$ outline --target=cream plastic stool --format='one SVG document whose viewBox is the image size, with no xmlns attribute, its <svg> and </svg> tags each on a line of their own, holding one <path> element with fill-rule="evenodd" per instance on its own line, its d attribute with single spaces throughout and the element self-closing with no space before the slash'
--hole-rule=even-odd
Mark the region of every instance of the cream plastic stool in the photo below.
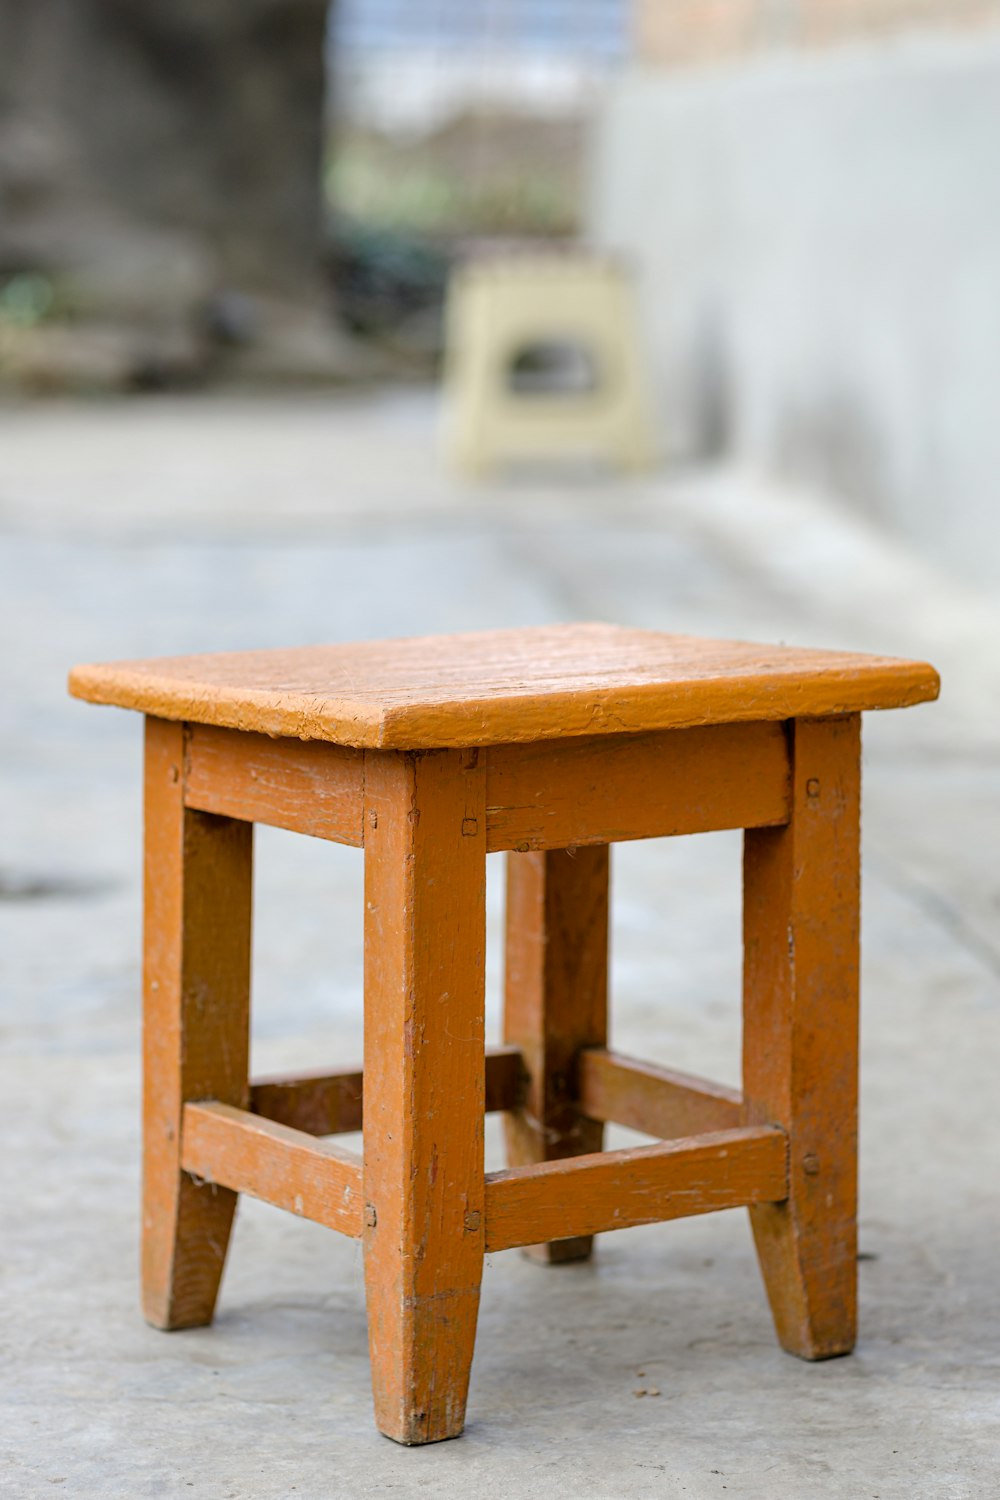
<svg viewBox="0 0 1000 1500">
<path fill-rule="evenodd" d="M 482 475 L 507 461 L 570 457 L 601 457 L 629 471 L 649 468 L 655 455 L 639 350 L 631 286 L 626 270 L 614 260 L 580 252 L 511 255 L 470 262 L 455 271 L 449 290 L 446 323 L 445 396 L 445 450 L 448 461 L 467 474 Z M 593 383 L 580 390 L 517 390 L 512 381 L 519 357 L 550 345 L 579 352 L 593 369 Z"/>
</svg>

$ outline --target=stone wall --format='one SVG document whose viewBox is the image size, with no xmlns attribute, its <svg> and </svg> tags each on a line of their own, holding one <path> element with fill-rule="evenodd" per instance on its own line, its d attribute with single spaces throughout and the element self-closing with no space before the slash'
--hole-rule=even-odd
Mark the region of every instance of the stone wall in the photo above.
<svg viewBox="0 0 1000 1500">
<path fill-rule="evenodd" d="M 12 277 L 35 276 L 53 300 L 52 328 L 6 330 L 7 366 L 48 342 L 51 351 L 83 338 L 82 370 L 92 358 L 103 372 L 145 369 L 153 378 L 200 362 L 199 339 L 214 310 L 236 338 L 266 320 L 269 299 L 302 309 L 321 302 L 322 170 L 325 82 L 324 45 L 329 0 L 0 0 L 0 291 Z"/>
</svg>

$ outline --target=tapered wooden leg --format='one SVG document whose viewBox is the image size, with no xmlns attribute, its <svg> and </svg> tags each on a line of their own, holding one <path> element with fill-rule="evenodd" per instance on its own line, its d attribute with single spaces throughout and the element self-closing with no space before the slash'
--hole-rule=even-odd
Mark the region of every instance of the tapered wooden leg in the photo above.
<svg viewBox="0 0 1000 1500">
<path fill-rule="evenodd" d="M 227 1189 L 200 1184 L 180 1169 L 181 1117 L 185 1101 L 211 1099 L 244 1108 L 247 1102 L 252 864 L 252 824 L 184 809 L 184 725 L 149 718 L 146 722 L 145 825 L 143 1204 L 142 1247 L 143 1308 L 147 1321 L 166 1330 L 201 1325 L 212 1320 L 237 1197 Z"/>
<path fill-rule="evenodd" d="M 603 1125 L 582 1115 L 576 1105 L 575 1064 L 580 1048 L 606 1045 L 609 899 L 609 849 L 605 845 L 547 852 L 514 853 L 508 856 L 504 1040 L 521 1048 L 530 1076 L 524 1107 L 505 1116 L 509 1164 L 522 1165 L 600 1151 L 603 1139 Z M 585 1259 L 591 1254 L 592 1238 L 587 1235 L 526 1248 L 527 1255 L 551 1263 Z"/>
<path fill-rule="evenodd" d="M 744 1092 L 749 1123 L 777 1123 L 788 1132 L 790 1144 L 790 1190 L 787 1202 L 750 1209 L 756 1244 L 780 1342 L 787 1351 L 811 1360 L 849 1353 L 856 1338 L 856 1258 L 860 756 L 859 715 L 819 721 L 800 720 L 792 724 L 792 818 L 784 828 L 747 831 L 745 846 Z"/>
<path fill-rule="evenodd" d="M 375 751 L 366 756 L 365 870 L 365 1063 L 364 1082 L 365 1278 L 376 1420 L 382 1432 L 403 1444 L 419 1444 L 457 1436 L 462 1432 L 476 1329 L 484 1251 L 484 1128 L 485 787 L 478 752 L 443 751 L 414 755 Z"/>
</svg>

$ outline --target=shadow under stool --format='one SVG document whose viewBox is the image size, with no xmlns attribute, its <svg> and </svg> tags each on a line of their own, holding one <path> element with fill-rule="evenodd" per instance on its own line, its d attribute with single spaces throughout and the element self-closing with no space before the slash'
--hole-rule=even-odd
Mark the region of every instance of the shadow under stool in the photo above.
<svg viewBox="0 0 1000 1500">
<path fill-rule="evenodd" d="M 74 695 L 146 714 L 145 845 L 143 1300 L 148 1321 L 168 1330 L 210 1323 L 239 1192 L 250 1194 L 362 1240 L 376 1421 L 384 1434 L 409 1445 L 457 1436 L 463 1427 L 485 1253 L 522 1245 L 553 1263 L 587 1257 L 594 1233 L 747 1205 L 779 1339 L 789 1352 L 814 1360 L 849 1352 L 855 1339 L 860 712 L 936 698 L 938 675 L 926 664 L 853 654 L 723 642 L 587 623 L 396 641 L 184 657 L 77 667 L 69 682 Z M 611 842 L 733 828 L 745 828 L 743 1093 L 622 1057 L 607 1048 L 608 871 Z M 253 823 L 258 821 L 365 849 L 364 1076 L 352 1073 L 248 1082 Z M 492 851 L 508 851 L 505 1046 L 484 1048 L 485 869 Z M 509 1168 L 484 1173 L 483 1124 L 486 1110 L 506 1111 Z M 652 1146 L 602 1152 L 603 1122 L 618 1122 L 659 1138 Z M 363 1128 L 361 1157 L 327 1138 Z"/>
</svg>

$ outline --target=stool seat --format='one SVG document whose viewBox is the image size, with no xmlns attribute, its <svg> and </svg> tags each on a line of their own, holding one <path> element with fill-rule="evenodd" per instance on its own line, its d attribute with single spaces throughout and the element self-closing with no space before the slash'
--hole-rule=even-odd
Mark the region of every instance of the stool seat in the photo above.
<svg viewBox="0 0 1000 1500">
<path fill-rule="evenodd" d="M 550 1265 L 587 1258 L 594 1234 L 725 1209 L 747 1208 L 780 1344 L 809 1361 L 849 1353 L 855 1339 L 860 780 L 860 712 L 935 698 L 939 677 L 924 663 L 586 624 L 77 667 L 69 682 L 74 695 L 146 714 L 142 1283 L 145 1317 L 163 1330 L 205 1325 L 213 1316 L 238 1195 L 249 1194 L 362 1241 L 375 1417 L 384 1434 L 409 1445 L 458 1436 L 464 1420 L 485 1255 L 516 1247 Z M 741 1091 L 623 1055 L 608 1046 L 609 847 L 618 841 L 743 829 L 743 1074 Z M 249 1065 L 254 823 L 286 828 L 364 850 L 364 1067 L 252 1080 Z M 503 1045 L 485 1045 L 486 859 L 507 854 Z M 508 1167 L 486 1172 L 482 1122 L 490 1110 L 504 1113 Z M 625 1125 L 654 1138 L 651 1145 L 602 1150 L 605 1124 Z M 362 1130 L 361 1154 L 328 1138 Z"/>
<path fill-rule="evenodd" d="M 585 623 L 312 647 L 196 655 L 76 667 L 69 680 L 72 694 L 92 702 L 136 709 L 153 716 L 362 748 L 406 750 L 471 747 L 580 736 L 831 715 L 911 705 L 938 696 L 938 674 L 927 664 L 862 654 L 712 640 L 597 623 Z"/>
</svg>

